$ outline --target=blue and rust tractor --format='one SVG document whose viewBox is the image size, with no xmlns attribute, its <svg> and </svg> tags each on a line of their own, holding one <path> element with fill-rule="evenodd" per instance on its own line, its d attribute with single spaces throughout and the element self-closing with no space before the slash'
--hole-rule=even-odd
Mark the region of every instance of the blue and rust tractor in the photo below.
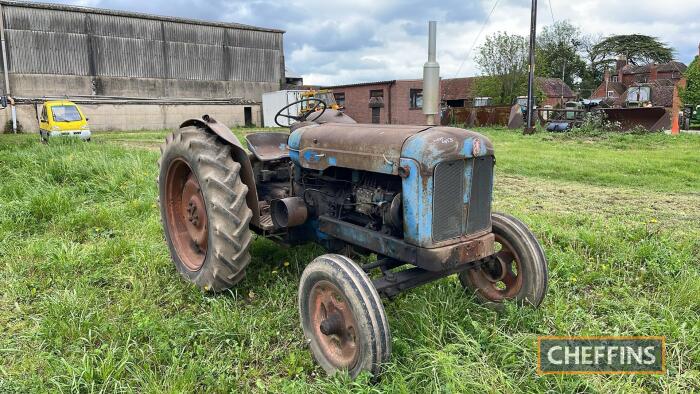
<svg viewBox="0 0 700 394">
<path fill-rule="evenodd" d="M 426 126 L 359 124 L 316 99 L 307 99 L 316 109 L 298 116 L 278 115 L 294 118 L 291 133 L 263 132 L 246 135 L 249 153 L 229 129 L 208 116 L 183 122 L 179 130 L 168 136 L 162 148 L 159 178 L 160 207 L 167 242 L 175 265 L 184 278 L 205 290 L 216 292 L 232 287 L 243 278 L 251 257 L 249 250 L 254 234 L 288 245 L 317 242 L 329 252 L 308 263 L 301 277 L 298 292 L 298 305 L 302 329 L 315 359 L 329 373 L 345 369 L 353 378 L 364 369 L 376 375 L 391 354 L 391 335 L 381 297 L 391 298 L 401 292 L 455 274 L 466 291 L 488 305 L 499 307 L 506 300 L 537 307 L 542 301 L 547 289 L 547 263 L 542 248 L 531 231 L 517 218 L 491 210 L 495 158 L 492 143 L 483 135 L 459 128 Z M 376 254 L 376 260 L 359 265 L 353 258 L 371 255 Z"/>
</svg>

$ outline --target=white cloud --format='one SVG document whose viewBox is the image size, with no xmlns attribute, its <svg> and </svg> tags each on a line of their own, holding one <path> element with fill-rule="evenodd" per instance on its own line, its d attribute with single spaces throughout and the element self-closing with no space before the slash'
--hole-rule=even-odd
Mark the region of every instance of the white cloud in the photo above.
<svg viewBox="0 0 700 394">
<path fill-rule="evenodd" d="M 310 4 L 301 0 L 150 0 L 56 0 L 67 3 L 186 17 L 244 23 L 287 30 L 284 38 L 287 68 L 304 77 L 306 84 L 337 84 L 389 79 L 420 78 L 427 53 L 427 20 L 438 20 L 438 59 L 443 77 L 476 75 L 478 71 L 473 61 L 474 52 L 468 53 L 487 15 L 496 0 L 442 0 L 438 3 L 418 0 L 340 0 Z M 596 0 L 544 0 L 539 2 L 538 27 L 553 23 L 549 6 L 550 1 L 555 19 L 569 19 L 585 33 L 602 35 L 639 33 L 656 36 L 676 49 L 677 57 L 688 64 L 697 53 L 700 36 L 700 2 L 693 0 L 646 0 L 624 1 Z M 523 0 L 501 0 L 476 44 L 483 42 L 484 36 L 499 31 L 528 35 L 531 2 Z"/>
</svg>

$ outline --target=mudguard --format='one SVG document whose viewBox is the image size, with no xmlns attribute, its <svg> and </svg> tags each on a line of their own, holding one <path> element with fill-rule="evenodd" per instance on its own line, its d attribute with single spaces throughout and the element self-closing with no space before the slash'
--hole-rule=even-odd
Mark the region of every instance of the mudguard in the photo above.
<svg viewBox="0 0 700 394">
<path fill-rule="evenodd" d="M 213 118 L 208 115 L 204 115 L 201 119 L 191 119 L 187 120 L 180 125 L 181 128 L 190 126 L 194 126 L 200 128 L 210 131 L 218 136 L 232 147 L 232 158 L 241 165 L 240 176 L 244 184 L 249 188 L 246 197 L 246 202 L 252 213 L 251 224 L 260 227 L 260 211 L 258 203 L 258 196 L 251 162 L 247 152 L 239 140 L 228 127 L 218 122 Z"/>
</svg>

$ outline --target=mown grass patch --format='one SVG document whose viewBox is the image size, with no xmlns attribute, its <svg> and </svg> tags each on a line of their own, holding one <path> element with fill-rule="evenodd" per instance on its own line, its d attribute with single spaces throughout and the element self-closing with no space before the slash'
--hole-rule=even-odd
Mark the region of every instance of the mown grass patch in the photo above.
<svg viewBox="0 0 700 394">
<path fill-rule="evenodd" d="M 439 281 L 385 302 L 392 330 L 393 358 L 380 382 L 372 385 L 366 375 L 353 382 L 342 376 L 328 377 L 314 364 L 304 344 L 297 314 L 296 289 L 301 270 L 323 250 L 313 245 L 285 249 L 261 238 L 253 243 L 253 261 L 244 281 L 226 294 L 207 295 L 181 280 L 171 263 L 163 237 L 156 203 L 157 147 L 165 132 L 97 134 L 91 143 L 56 141 L 43 146 L 34 135 L 0 136 L 0 328 L 0 392 L 72 391 L 87 392 L 226 392 L 230 391 L 325 392 L 686 392 L 700 389 L 700 269 L 697 262 L 700 255 L 700 137 L 662 135 L 622 136 L 593 141 L 540 134 L 528 138 L 504 130 L 484 130 L 494 143 L 498 157 L 494 208 L 517 215 L 532 227 L 544 246 L 550 263 L 550 288 L 542 308 L 537 310 L 508 308 L 501 315 L 480 306 L 463 293 L 455 277 Z M 536 376 L 536 335 L 665 335 L 668 339 L 667 376 Z"/>
<path fill-rule="evenodd" d="M 562 180 L 602 186 L 644 188 L 660 192 L 690 191 L 699 193 L 698 178 L 698 168 L 700 168 L 700 140 L 697 135 L 685 134 L 672 138 L 663 133 L 637 134 L 622 134 L 608 133 L 603 137 L 589 138 L 585 136 L 572 137 L 567 134 L 540 133 L 528 138 L 523 138 L 520 133 L 505 129 L 484 131 L 496 142 L 496 153 L 500 170 L 507 174 L 541 178 L 548 180 Z"/>
</svg>

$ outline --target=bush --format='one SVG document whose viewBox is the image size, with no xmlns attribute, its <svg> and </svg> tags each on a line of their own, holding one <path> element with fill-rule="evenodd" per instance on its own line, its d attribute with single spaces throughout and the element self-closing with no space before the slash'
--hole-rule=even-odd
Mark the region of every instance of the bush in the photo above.
<svg viewBox="0 0 700 394">
<path fill-rule="evenodd" d="M 6 133 L 13 133 L 12 121 L 10 118 L 5 124 L 3 132 Z M 18 119 L 17 121 L 17 133 L 23 133 L 24 130 L 22 125 Z"/>
<path fill-rule="evenodd" d="M 597 135 L 606 132 L 619 132 L 622 128 L 620 122 L 608 120 L 606 115 L 602 112 L 596 111 L 585 113 L 581 125 L 574 131 L 584 134 L 592 134 Z"/>
</svg>

